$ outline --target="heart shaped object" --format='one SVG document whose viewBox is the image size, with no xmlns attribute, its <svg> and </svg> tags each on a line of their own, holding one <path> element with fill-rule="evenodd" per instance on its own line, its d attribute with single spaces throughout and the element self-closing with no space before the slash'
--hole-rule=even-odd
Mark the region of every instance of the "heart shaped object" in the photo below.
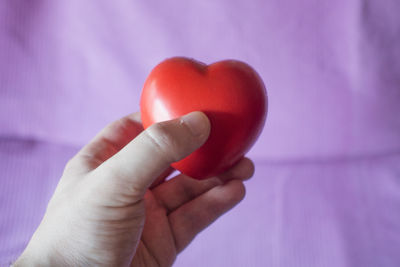
<svg viewBox="0 0 400 267">
<path fill-rule="evenodd" d="M 154 123 L 177 118 L 193 111 L 203 111 L 208 117 L 211 124 L 210 136 L 204 145 L 185 158 L 172 164 L 174 168 L 191 177 L 198 179 L 204 179 L 222 173 L 239 161 L 255 142 L 262 130 L 266 119 L 267 109 L 267 96 L 265 87 L 259 75 L 248 65 L 242 62 L 234 60 L 227 60 L 208 65 L 191 59 L 180 57 L 175 57 L 163 61 L 152 70 L 144 85 L 140 102 L 141 115 L 144 128 L 148 127 Z"/>
</svg>

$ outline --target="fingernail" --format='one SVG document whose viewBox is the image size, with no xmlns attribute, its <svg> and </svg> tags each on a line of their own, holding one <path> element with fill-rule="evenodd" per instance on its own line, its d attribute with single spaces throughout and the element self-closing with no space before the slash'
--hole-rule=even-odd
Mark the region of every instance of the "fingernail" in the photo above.
<svg viewBox="0 0 400 267">
<path fill-rule="evenodd" d="M 209 122 L 207 117 L 204 113 L 195 111 L 197 112 L 192 112 L 182 117 L 182 121 L 186 124 L 194 136 L 200 136 L 206 134 L 208 130 L 209 126 Z"/>
</svg>

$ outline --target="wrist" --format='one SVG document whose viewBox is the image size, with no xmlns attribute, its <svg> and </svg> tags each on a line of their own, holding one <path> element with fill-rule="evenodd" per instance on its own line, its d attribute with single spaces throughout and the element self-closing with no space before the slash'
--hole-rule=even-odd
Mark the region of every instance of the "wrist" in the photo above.
<svg viewBox="0 0 400 267">
<path fill-rule="evenodd" d="M 31 241 L 27 247 L 15 262 L 12 266 L 14 267 L 35 266 L 67 266 L 69 265 L 61 253 L 57 252 L 57 251 L 54 247 L 50 248 L 47 247 L 43 244 L 35 244 Z"/>
<path fill-rule="evenodd" d="M 47 253 L 43 253 L 43 251 L 32 251 L 28 246 L 12 266 L 14 267 L 33 266 L 52 266 L 52 262 L 53 264 L 57 261 L 51 259 Z"/>
</svg>

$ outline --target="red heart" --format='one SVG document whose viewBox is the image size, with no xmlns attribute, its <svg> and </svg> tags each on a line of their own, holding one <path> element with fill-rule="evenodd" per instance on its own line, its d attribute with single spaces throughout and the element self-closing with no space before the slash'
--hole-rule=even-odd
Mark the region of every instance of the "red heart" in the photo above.
<svg viewBox="0 0 400 267">
<path fill-rule="evenodd" d="M 154 68 L 145 82 L 140 102 L 142 121 L 145 128 L 157 122 L 173 119 L 194 111 L 203 111 L 209 118 L 211 125 L 211 130 L 209 138 L 204 145 L 187 157 L 171 166 L 192 178 L 201 179 L 220 174 L 235 164 L 253 145 L 261 132 L 265 122 L 267 110 L 267 95 L 263 82 L 257 73 L 248 65 L 242 62 L 234 60 L 226 60 L 209 65 L 187 58 L 177 57 L 165 60 Z"/>
</svg>

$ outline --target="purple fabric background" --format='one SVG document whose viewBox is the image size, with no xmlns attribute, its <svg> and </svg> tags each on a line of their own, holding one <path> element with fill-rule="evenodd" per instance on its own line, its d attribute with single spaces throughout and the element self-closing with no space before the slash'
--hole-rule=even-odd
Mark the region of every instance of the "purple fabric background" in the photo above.
<svg viewBox="0 0 400 267">
<path fill-rule="evenodd" d="M 258 71 L 266 83 L 270 100 L 268 120 L 262 136 L 249 154 L 256 162 L 256 175 L 248 184 L 247 198 L 235 209 L 202 233 L 177 259 L 177 266 L 400 266 L 400 41 L 400 2 L 395 0 L 375 1 L 260 0 L 240 1 L 77 1 L 27 1 L 0 1 L 0 266 L 5 265 L 17 257 L 42 217 L 46 204 L 61 174 L 64 164 L 76 151 L 110 121 L 137 110 L 142 85 L 151 68 L 166 57 L 187 56 L 209 63 L 227 58 L 233 58 L 246 61 Z"/>
</svg>

